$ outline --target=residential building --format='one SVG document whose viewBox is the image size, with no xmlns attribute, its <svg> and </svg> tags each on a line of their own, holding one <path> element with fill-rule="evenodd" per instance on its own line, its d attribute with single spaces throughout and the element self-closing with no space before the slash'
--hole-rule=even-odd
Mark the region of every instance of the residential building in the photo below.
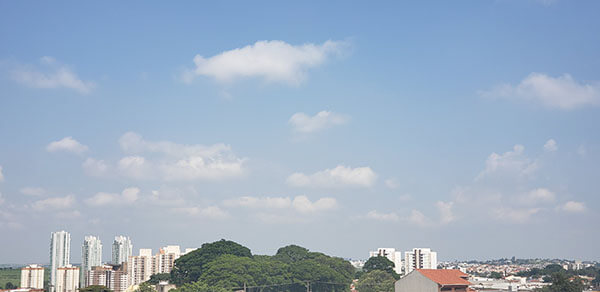
<svg viewBox="0 0 600 292">
<path fill-rule="evenodd" d="M 50 254 L 50 292 L 55 292 L 57 285 L 57 268 L 68 266 L 70 263 L 70 243 L 71 239 L 69 233 L 65 231 L 59 231 L 51 233 Z"/>
<path fill-rule="evenodd" d="M 77 292 L 79 288 L 79 281 L 80 279 L 79 274 L 80 272 L 79 267 L 75 267 L 69 264 L 65 266 L 57 268 L 56 273 L 56 281 L 55 292 Z"/>
<path fill-rule="evenodd" d="M 82 263 L 80 273 L 80 287 L 88 287 L 86 276 L 87 272 L 91 271 L 92 267 L 99 266 L 102 264 L 102 246 L 101 242 L 99 238 L 95 236 L 85 236 L 84 241 L 82 247 Z"/>
<path fill-rule="evenodd" d="M 377 251 L 372 251 L 369 253 L 369 257 L 382 256 L 387 258 L 394 263 L 394 271 L 398 274 L 402 274 L 402 252 L 398 251 L 397 252 L 395 248 L 378 248 Z"/>
<path fill-rule="evenodd" d="M 181 254 L 179 246 L 171 245 L 159 249 L 159 251 L 155 259 L 155 269 L 156 273 L 170 273 L 174 266 L 175 260 L 180 257 Z"/>
<path fill-rule="evenodd" d="M 132 243 L 129 237 L 123 236 L 115 236 L 114 241 L 112 245 L 112 264 L 117 265 L 121 265 L 129 260 L 129 256 L 133 256 L 132 247 Z"/>
<path fill-rule="evenodd" d="M 44 268 L 38 265 L 33 265 L 29 265 L 21 269 L 21 275 L 20 288 L 44 289 Z"/>
<path fill-rule="evenodd" d="M 471 283 L 468 280 L 468 275 L 458 270 L 442 269 L 415 269 L 399 280 L 395 282 L 395 292 L 439 292 L 443 291 L 462 292 L 472 291 L 468 287 Z"/>
<path fill-rule="evenodd" d="M 171 290 L 176 289 L 176 285 L 172 284 L 171 284 L 167 281 L 160 281 L 155 287 L 157 292 L 167 292 Z"/>
<path fill-rule="evenodd" d="M 145 281 L 149 280 L 151 275 L 156 273 L 156 257 L 152 256 L 152 249 L 139 249 L 139 256 L 129 256 L 127 264 L 127 273 L 129 276 L 129 285 L 137 285 Z"/>
<path fill-rule="evenodd" d="M 107 287 L 114 292 L 120 292 L 124 291 L 128 288 L 129 284 L 129 278 L 126 270 L 123 265 L 104 265 L 100 266 L 94 266 L 91 270 L 87 272 L 86 280 L 89 285 L 101 285 Z"/>
<path fill-rule="evenodd" d="M 408 274 L 416 269 L 437 269 L 437 253 L 430 250 L 430 248 L 415 248 L 411 251 L 405 252 L 404 267 L 404 273 Z"/>
</svg>

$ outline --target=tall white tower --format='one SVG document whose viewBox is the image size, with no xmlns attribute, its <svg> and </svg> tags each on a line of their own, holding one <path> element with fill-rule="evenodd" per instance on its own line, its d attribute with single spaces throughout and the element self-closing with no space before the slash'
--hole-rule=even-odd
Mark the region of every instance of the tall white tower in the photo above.
<svg viewBox="0 0 600 292">
<path fill-rule="evenodd" d="M 112 264 L 119 265 L 123 263 L 128 261 L 129 257 L 133 255 L 132 252 L 132 245 L 131 241 L 129 237 L 121 236 L 116 236 L 113 243 L 112 248 Z"/>
<path fill-rule="evenodd" d="M 405 275 L 416 269 L 437 269 L 437 253 L 433 251 L 429 248 L 415 248 L 411 251 L 405 252 Z"/>
<path fill-rule="evenodd" d="M 51 233 L 50 254 L 50 292 L 54 292 L 56 287 L 57 281 L 57 270 L 58 268 L 66 266 L 70 264 L 70 244 L 71 238 L 69 233 L 63 230 L 64 231 L 60 231 Z"/>
<path fill-rule="evenodd" d="M 82 247 L 82 264 L 81 268 L 79 272 L 80 280 L 80 288 L 87 287 L 86 278 L 87 271 L 91 271 L 92 267 L 97 266 L 101 266 L 102 262 L 102 246 L 101 242 L 99 238 L 95 236 L 85 236 L 84 241 Z"/>
</svg>

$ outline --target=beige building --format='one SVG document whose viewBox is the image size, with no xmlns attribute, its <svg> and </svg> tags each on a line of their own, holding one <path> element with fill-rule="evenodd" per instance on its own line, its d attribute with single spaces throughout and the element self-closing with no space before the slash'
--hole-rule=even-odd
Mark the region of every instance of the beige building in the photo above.
<svg viewBox="0 0 600 292">
<path fill-rule="evenodd" d="M 156 273 L 170 273 L 174 266 L 175 260 L 180 257 L 181 254 L 179 246 L 167 246 L 162 248 L 161 248 L 156 256 L 155 262 L 156 268 L 155 266 Z"/>
<path fill-rule="evenodd" d="M 129 276 L 129 285 L 137 285 L 150 279 L 151 274 L 156 274 L 155 263 L 155 258 L 152 254 L 152 249 L 139 249 L 139 256 L 130 256 L 127 263 L 127 273 Z"/>
<path fill-rule="evenodd" d="M 129 279 L 126 268 L 120 265 L 105 265 L 93 267 L 90 271 L 86 271 L 86 280 L 89 285 L 101 285 L 106 287 L 115 292 L 121 292 L 126 290 L 129 285 Z"/>
<path fill-rule="evenodd" d="M 80 273 L 79 267 L 75 267 L 71 265 L 61 267 L 57 268 L 56 273 L 56 281 L 55 292 L 76 292 L 79 288 L 79 271 Z"/>
<path fill-rule="evenodd" d="M 21 269 L 21 281 L 20 287 L 23 288 L 44 289 L 44 268 L 40 266 L 36 265 L 29 265 Z"/>
</svg>

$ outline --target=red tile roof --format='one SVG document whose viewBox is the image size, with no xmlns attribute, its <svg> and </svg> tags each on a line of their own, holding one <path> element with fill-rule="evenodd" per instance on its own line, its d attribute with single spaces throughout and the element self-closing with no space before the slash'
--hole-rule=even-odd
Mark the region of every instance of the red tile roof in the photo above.
<svg viewBox="0 0 600 292">
<path fill-rule="evenodd" d="M 467 286 L 471 284 L 471 283 L 465 279 L 469 276 L 459 270 L 443 269 L 417 269 L 417 271 L 424 275 L 424 276 L 437 283 L 441 285 L 456 285 Z"/>
</svg>

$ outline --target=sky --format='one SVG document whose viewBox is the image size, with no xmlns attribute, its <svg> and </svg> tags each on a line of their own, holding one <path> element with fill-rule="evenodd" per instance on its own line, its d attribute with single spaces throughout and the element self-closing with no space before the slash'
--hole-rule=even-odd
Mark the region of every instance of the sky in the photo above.
<svg viewBox="0 0 600 292">
<path fill-rule="evenodd" d="M 138 1 L 4 1 L 0 1 L 0 230 L 2 245 L 0 263 L 48 263 L 50 232 L 67 229 L 72 235 L 72 262 L 80 262 L 83 236 L 98 235 L 104 244 L 103 257 L 108 261 L 114 235 L 130 235 L 135 250 L 173 245 L 192 247 L 224 238 L 239 242 L 258 254 L 274 254 L 280 246 L 294 244 L 344 258 L 364 259 L 378 247 L 392 247 L 404 251 L 417 247 L 431 247 L 441 260 L 491 259 L 505 257 L 599 260 L 600 154 L 600 2 L 555 0 L 407 1 L 188 1 L 166 2 Z"/>
</svg>

